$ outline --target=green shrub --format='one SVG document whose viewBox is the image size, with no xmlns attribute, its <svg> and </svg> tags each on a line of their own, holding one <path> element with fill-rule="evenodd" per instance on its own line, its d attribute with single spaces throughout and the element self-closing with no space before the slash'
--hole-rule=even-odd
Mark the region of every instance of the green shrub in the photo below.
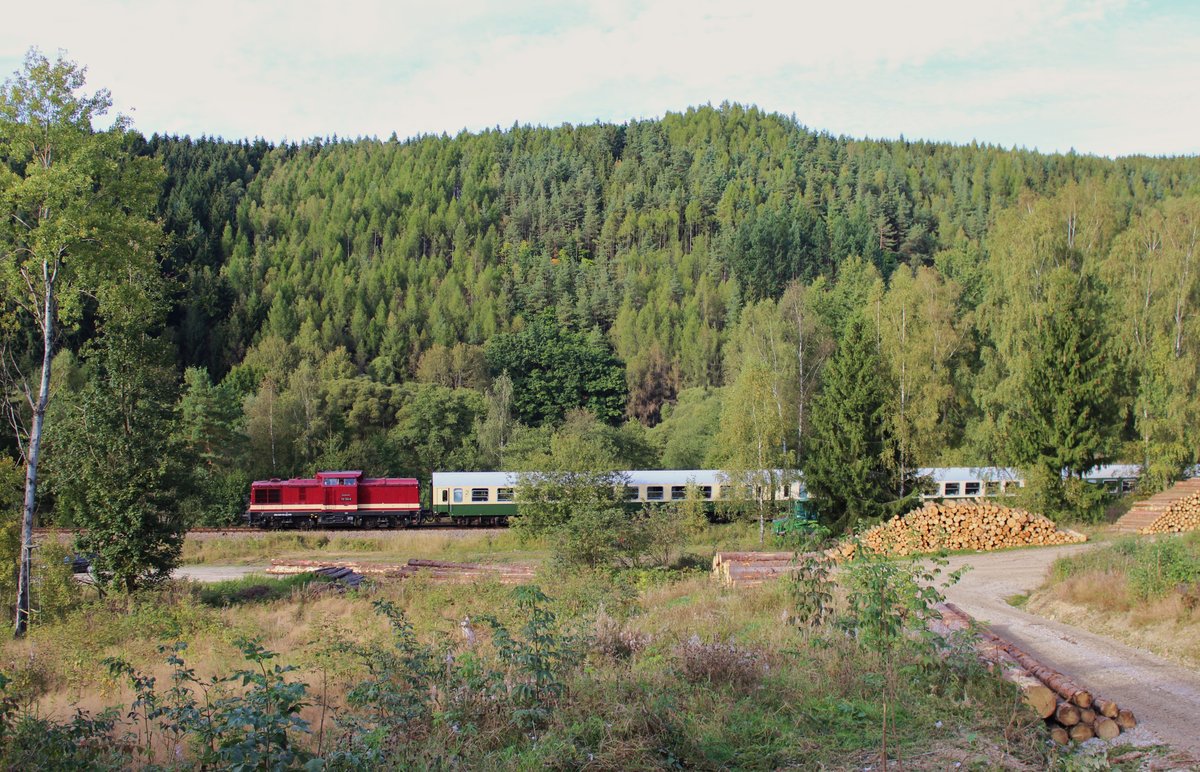
<svg viewBox="0 0 1200 772">
<path fill-rule="evenodd" d="M 1131 591 L 1139 598 L 1145 600 L 1161 597 L 1172 591 L 1178 585 L 1200 581 L 1200 554 L 1179 538 L 1164 538 L 1146 544 L 1140 549 L 1136 559 L 1129 568 L 1128 579 Z"/>
</svg>

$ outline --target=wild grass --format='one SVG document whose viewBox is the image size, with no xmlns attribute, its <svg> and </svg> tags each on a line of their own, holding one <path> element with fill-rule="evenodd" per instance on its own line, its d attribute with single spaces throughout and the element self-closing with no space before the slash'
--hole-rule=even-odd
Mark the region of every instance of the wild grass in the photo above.
<svg viewBox="0 0 1200 772">
<path fill-rule="evenodd" d="M 1107 545 L 1057 560 L 1053 565 L 1047 581 L 1026 603 L 1030 610 L 1080 624 L 1192 666 L 1200 666 L 1200 532 L 1177 536 L 1143 537 L 1122 537 Z"/>
<path fill-rule="evenodd" d="M 339 558 L 369 560 L 384 562 L 402 562 L 415 557 L 465 561 L 522 562 L 544 558 L 548 553 L 544 546 L 536 543 L 520 544 L 514 532 L 490 530 L 481 531 L 440 529 L 368 533 L 290 532 L 212 536 L 189 537 L 185 542 L 181 559 L 184 564 L 249 564 L 266 562 L 272 559 Z"/>
<path fill-rule="evenodd" d="M 889 757 L 907 759 L 905 768 L 948 768 L 983 758 L 988 768 L 1035 769 L 1045 765 L 1037 723 L 1025 715 L 1011 690 L 966 659 L 888 662 L 835 624 L 800 631 L 788 621 L 793 597 L 784 582 L 734 591 L 691 572 L 560 572 L 546 564 L 537 580 L 552 599 L 547 608 L 557 616 L 555 640 L 574 641 L 582 658 L 559 674 L 564 690 L 533 728 L 519 724 L 512 714 L 462 692 L 421 691 L 457 701 L 459 712 L 441 721 L 418 719 L 396 740 L 408 765 L 502 768 L 855 768 L 878 763 L 886 709 Z M 490 616 L 517 632 L 523 623 L 509 587 L 487 582 L 470 585 L 441 584 L 418 578 L 343 594 L 315 593 L 283 581 L 276 596 L 226 603 L 260 580 L 222 584 L 209 596 L 182 582 L 155 596 L 83 604 L 57 623 L 37 627 L 25 642 L 7 642 L 0 650 L 0 669 L 16 677 L 11 688 L 48 715 L 65 719 L 76 706 L 93 712 L 110 705 L 129 704 L 134 694 L 100 664 L 117 655 L 164 685 L 171 679 L 158 646 L 186 640 L 185 659 L 201 679 L 241 668 L 238 641 L 251 636 L 297 671 L 289 675 L 308 684 L 307 705 L 298 713 L 313 729 L 304 739 L 312 751 L 335 732 L 331 716 L 343 714 L 355 687 L 371 675 L 369 661 L 347 655 L 347 650 L 396 652 L 391 632 L 371 605 L 384 600 L 403 611 L 419 644 L 434 652 L 441 666 L 482 673 L 501 666 L 496 640 L 484 619 Z"/>
</svg>

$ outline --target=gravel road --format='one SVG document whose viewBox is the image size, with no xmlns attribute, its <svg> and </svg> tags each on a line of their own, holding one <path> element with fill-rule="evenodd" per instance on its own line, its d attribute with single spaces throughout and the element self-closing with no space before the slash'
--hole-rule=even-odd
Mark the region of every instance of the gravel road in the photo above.
<svg viewBox="0 0 1200 772">
<path fill-rule="evenodd" d="M 957 584 L 944 591 L 948 599 L 1049 666 L 1060 671 L 1096 693 L 1134 711 L 1140 726 L 1124 739 L 1164 742 L 1200 761 L 1200 673 L 1152 654 L 1079 628 L 1048 620 L 1008 605 L 1006 598 L 1039 588 L 1055 558 L 1088 549 L 1093 545 L 1073 545 L 950 557 L 949 571 L 969 563 L 972 567 Z"/>
<path fill-rule="evenodd" d="M 203 565 L 199 566 L 183 566 L 178 568 L 172 573 L 172 577 L 178 579 L 186 579 L 201 582 L 216 582 L 241 578 L 251 574 L 264 574 L 268 566 L 264 565 L 256 566 L 222 566 Z"/>
</svg>

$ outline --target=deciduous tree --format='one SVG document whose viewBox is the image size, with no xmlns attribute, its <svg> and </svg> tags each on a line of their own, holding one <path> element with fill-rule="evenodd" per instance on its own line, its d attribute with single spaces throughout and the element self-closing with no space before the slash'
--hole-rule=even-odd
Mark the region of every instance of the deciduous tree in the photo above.
<svg viewBox="0 0 1200 772">
<path fill-rule="evenodd" d="M 161 167 L 151 158 L 133 156 L 127 140 L 128 120 L 119 117 L 107 131 L 93 125 L 112 105 L 108 91 L 83 92 L 86 71 L 60 55 L 54 62 L 33 49 L 26 57 L 23 69 L 7 81 L 0 92 L 0 277 L 6 309 L 19 327 L 36 330 L 40 343 L 40 380 L 36 388 L 20 373 L 15 377 L 28 405 L 29 425 L 18 428 L 19 440 L 26 467 L 26 490 L 23 508 L 23 552 L 15 626 L 16 634 L 23 634 L 28 623 L 30 554 L 44 418 L 50 399 L 51 366 L 61 326 L 71 326 L 84 317 L 88 299 L 94 299 L 99 315 L 137 314 L 145 282 L 158 272 L 153 258 L 162 233 L 152 217 L 162 176 Z M 6 362 L 25 372 L 35 368 L 9 349 Z"/>
</svg>

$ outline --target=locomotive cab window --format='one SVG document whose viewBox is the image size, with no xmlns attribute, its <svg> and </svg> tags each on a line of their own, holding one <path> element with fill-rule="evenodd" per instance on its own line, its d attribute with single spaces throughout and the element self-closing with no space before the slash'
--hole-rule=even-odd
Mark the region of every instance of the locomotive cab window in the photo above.
<svg viewBox="0 0 1200 772">
<path fill-rule="evenodd" d="M 497 488 L 497 502 L 512 502 L 514 499 L 514 489 L 510 487 Z"/>
<path fill-rule="evenodd" d="M 685 500 L 687 497 L 687 491 L 686 486 L 671 486 L 671 500 Z"/>
<path fill-rule="evenodd" d="M 323 486 L 337 486 L 340 482 L 338 478 L 323 478 Z"/>
<path fill-rule="evenodd" d="M 944 483 L 944 496 L 959 496 L 960 484 L 956 482 L 952 483 Z"/>
<path fill-rule="evenodd" d="M 489 489 L 485 488 L 473 488 L 471 491 L 471 501 L 474 503 L 481 503 L 489 501 Z"/>
<path fill-rule="evenodd" d="M 646 499 L 650 501 L 662 501 L 664 497 L 664 490 L 663 486 L 646 486 Z"/>
</svg>

